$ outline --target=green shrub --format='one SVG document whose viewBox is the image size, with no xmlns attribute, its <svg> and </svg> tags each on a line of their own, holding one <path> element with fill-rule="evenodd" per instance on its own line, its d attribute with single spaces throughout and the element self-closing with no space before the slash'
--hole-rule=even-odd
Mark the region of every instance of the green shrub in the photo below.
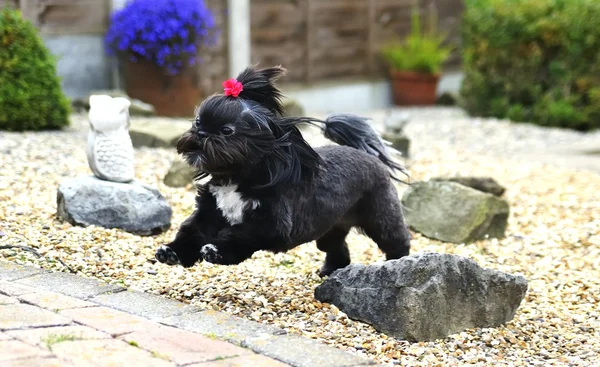
<svg viewBox="0 0 600 367">
<path fill-rule="evenodd" d="M 403 42 L 396 41 L 384 47 L 381 52 L 382 56 L 385 61 L 392 69 L 400 71 L 409 71 L 435 74 L 439 73 L 442 65 L 450 55 L 452 48 L 443 45 L 446 37 L 445 35 L 437 32 L 437 14 L 432 11 L 429 18 L 428 27 L 426 31 L 421 28 L 421 22 L 418 8 L 413 7 L 411 17 L 411 32 Z"/>
<path fill-rule="evenodd" d="M 16 131 L 50 129 L 55 129 L 68 125 L 69 121 L 70 106 L 69 101 L 62 91 L 59 78 L 57 77 L 55 59 L 45 46 L 35 27 L 29 22 L 23 19 L 20 11 L 5 7 L 0 9 L 0 130 Z"/>
<path fill-rule="evenodd" d="M 463 61 L 465 76 L 461 89 L 461 105 L 472 115 L 507 118 L 517 122 L 531 122 L 545 126 L 566 127 L 581 130 L 600 128 L 600 0 L 465 0 L 465 11 L 462 24 Z"/>
</svg>

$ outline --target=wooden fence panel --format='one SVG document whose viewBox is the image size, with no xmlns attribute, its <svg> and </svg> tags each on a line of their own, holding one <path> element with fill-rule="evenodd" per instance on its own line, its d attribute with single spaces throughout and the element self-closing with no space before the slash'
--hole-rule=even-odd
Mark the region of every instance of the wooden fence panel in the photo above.
<svg viewBox="0 0 600 367">
<path fill-rule="evenodd" d="M 102 34 L 107 30 L 110 11 L 110 0 L 20 0 L 20 6 L 24 16 L 31 21 L 39 29 L 42 34 Z"/>
<path fill-rule="evenodd" d="M 390 41 L 400 39 L 410 33 L 410 21 L 412 6 L 417 5 L 425 18 L 434 6 L 439 16 L 439 29 L 450 33 L 449 42 L 456 45 L 459 40 L 459 21 L 463 9 L 462 0 L 251 0 L 251 22 L 252 62 L 267 65 L 281 64 L 290 70 L 283 82 L 309 82 L 319 80 L 331 80 L 346 77 L 366 77 L 386 74 L 386 68 L 380 57 L 380 49 Z M 446 65 L 457 65 L 460 60 L 457 49 Z"/>
<path fill-rule="evenodd" d="M 288 74 L 282 78 L 282 82 L 289 81 L 305 80 L 307 71 L 306 34 L 307 23 L 306 8 L 307 0 L 280 0 L 276 1 L 268 0 L 251 0 L 251 63 L 258 63 L 262 66 L 272 66 L 280 64 L 288 69 Z"/>
<path fill-rule="evenodd" d="M 228 35 L 227 0 L 205 0 L 206 5 L 212 11 L 219 34 L 217 45 L 208 48 L 204 48 L 199 52 L 203 62 L 198 64 L 198 69 L 200 77 L 200 82 L 205 94 L 209 95 L 222 90 L 221 82 L 229 78 L 228 45 L 227 46 Z"/>
</svg>

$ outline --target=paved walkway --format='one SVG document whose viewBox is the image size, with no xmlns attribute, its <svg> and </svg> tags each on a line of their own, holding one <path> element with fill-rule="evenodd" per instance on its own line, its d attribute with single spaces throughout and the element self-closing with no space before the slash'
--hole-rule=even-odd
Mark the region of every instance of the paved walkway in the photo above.
<svg viewBox="0 0 600 367">
<path fill-rule="evenodd" d="M 288 334 L 284 330 L 213 311 L 202 311 L 188 305 L 154 295 L 126 290 L 121 287 L 70 274 L 49 272 L 41 269 L 0 262 L 0 366 L 23 367 L 153 366 L 225 367 L 229 366 L 276 367 L 292 366 L 305 367 L 348 367 L 374 365 L 372 361 L 302 337 Z"/>
</svg>

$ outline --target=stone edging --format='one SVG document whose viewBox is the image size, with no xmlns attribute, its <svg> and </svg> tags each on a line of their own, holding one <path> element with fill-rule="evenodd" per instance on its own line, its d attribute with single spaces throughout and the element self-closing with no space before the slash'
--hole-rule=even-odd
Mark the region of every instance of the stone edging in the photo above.
<svg viewBox="0 0 600 367">
<path fill-rule="evenodd" d="M 222 312 L 201 309 L 174 300 L 147 293 L 129 290 L 117 285 L 108 284 L 95 279 L 91 279 L 68 273 L 53 272 L 29 266 L 0 262 L 0 280 L 8 281 L 18 284 L 55 292 L 142 317 L 158 323 L 217 338 L 296 367 L 345 367 L 376 366 L 376 363 L 369 359 L 355 355 L 302 336 L 289 334 L 283 329 L 230 315 Z"/>
</svg>

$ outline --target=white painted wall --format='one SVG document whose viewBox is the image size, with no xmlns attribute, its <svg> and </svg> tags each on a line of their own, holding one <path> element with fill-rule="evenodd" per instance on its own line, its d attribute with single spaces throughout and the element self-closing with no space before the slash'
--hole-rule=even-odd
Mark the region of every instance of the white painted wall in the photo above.
<svg viewBox="0 0 600 367">
<path fill-rule="evenodd" d="M 229 65 L 229 76 L 234 77 L 245 68 L 250 65 L 251 58 L 250 17 L 250 0 L 228 0 L 229 17 L 228 24 Z"/>
<path fill-rule="evenodd" d="M 340 83 L 317 83 L 313 85 L 303 86 L 297 86 L 289 88 L 282 88 L 285 96 L 295 99 L 308 111 L 321 113 L 342 112 L 361 112 L 376 109 L 386 108 L 392 106 L 392 99 L 390 86 L 388 80 L 372 81 L 363 81 Z M 459 71 L 442 75 L 438 84 L 437 95 L 445 92 L 458 93 L 463 76 Z"/>
</svg>

